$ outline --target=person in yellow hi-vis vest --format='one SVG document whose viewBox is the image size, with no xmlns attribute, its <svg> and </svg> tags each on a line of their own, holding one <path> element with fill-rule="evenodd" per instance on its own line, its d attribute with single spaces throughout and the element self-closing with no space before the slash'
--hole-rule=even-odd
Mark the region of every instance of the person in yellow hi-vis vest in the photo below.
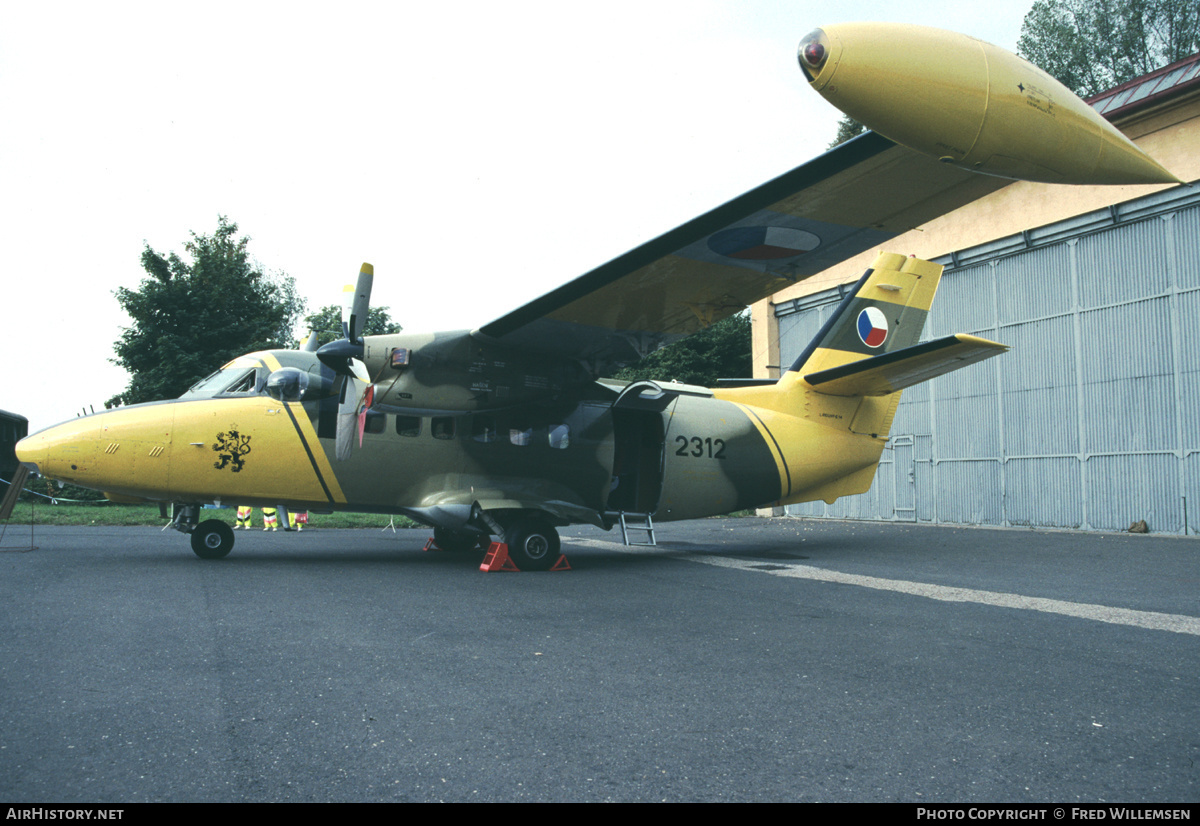
<svg viewBox="0 0 1200 826">
<path fill-rule="evenodd" d="M 251 526 L 252 508 L 248 506 L 238 506 L 237 511 L 235 530 L 240 529 L 250 530 Z"/>
<path fill-rule="evenodd" d="M 262 507 L 264 522 L 264 531 L 276 531 L 278 528 L 277 509 L 273 507 Z"/>
</svg>

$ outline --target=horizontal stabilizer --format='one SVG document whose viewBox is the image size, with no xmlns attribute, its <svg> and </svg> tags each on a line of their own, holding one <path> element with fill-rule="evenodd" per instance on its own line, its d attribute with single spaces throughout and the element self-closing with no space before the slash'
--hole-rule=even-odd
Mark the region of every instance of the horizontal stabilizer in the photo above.
<svg viewBox="0 0 1200 826">
<path fill-rule="evenodd" d="M 1007 351 L 1008 346 L 966 334 L 958 334 L 897 350 L 882 355 L 805 375 L 804 379 L 818 392 L 826 395 L 845 396 L 882 396 L 898 391 Z"/>
</svg>

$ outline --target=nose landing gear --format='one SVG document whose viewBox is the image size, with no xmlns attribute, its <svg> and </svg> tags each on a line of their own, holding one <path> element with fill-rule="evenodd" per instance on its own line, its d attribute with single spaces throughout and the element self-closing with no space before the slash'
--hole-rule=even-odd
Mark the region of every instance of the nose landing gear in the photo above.
<svg viewBox="0 0 1200 826">
<path fill-rule="evenodd" d="M 231 528 L 222 521 L 214 519 L 198 522 L 199 507 L 195 505 L 183 505 L 175 504 L 174 509 L 174 516 L 169 526 L 176 530 L 190 535 L 192 551 L 201 559 L 219 559 L 228 555 L 233 548 L 234 536 Z"/>
<path fill-rule="evenodd" d="M 191 545 L 195 554 L 203 559 L 218 559 L 227 556 L 232 549 L 234 542 L 234 536 L 231 528 L 223 522 L 215 519 L 203 522 L 196 526 L 191 535 Z"/>
</svg>

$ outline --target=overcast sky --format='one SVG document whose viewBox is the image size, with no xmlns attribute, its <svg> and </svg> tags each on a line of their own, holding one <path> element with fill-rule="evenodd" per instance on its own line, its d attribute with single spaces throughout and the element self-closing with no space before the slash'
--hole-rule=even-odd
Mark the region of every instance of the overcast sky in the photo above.
<svg viewBox="0 0 1200 826">
<path fill-rule="evenodd" d="M 334 302 L 365 260 L 375 264 L 374 305 L 386 305 L 407 331 L 473 328 L 821 153 L 832 138 L 840 114 L 807 88 L 794 60 L 797 41 L 816 26 L 854 20 L 893 20 L 955 29 L 1013 50 L 1031 0 L 889 4 L 768 0 L 451 3 L 343 2 L 327 5 L 274 2 L 0 2 L 0 265 L 6 366 L 0 408 L 24 414 L 35 431 L 101 403 L 127 386 L 125 372 L 111 364 L 112 344 L 129 322 L 112 293 L 142 281 L 139 259 L 144 243 L 163 253 L 179 251 L 191 231 L 210 233 L 225 214 L 252 238 L 250 252 L 267 270 L 291 274 L 312 310 Z"/>
</svg>

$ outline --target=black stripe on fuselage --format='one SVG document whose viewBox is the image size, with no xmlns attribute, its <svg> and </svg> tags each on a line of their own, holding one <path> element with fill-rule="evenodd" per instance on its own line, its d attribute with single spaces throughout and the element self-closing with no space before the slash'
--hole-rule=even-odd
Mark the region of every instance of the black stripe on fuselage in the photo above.
<svg viewBox="0 0 1200 826">
<path fill-rule="evenodd" d="M 780 499 L 789 494 L 791 490 L 791 486 L 790 469 L 787 462 L 786 456 L 782 450 L 780 445 L 767 425 L 752 408 L 748 407 L 742 408 L 751 414 L 770 438 L 779 456 L 779 460 L 785 470 L 786 488 L 780 494 Z"/>
<path fill-rule="evenodd" d="M 316 462 L 311 448 L 289 404 L 284 403 L 284 407 L 288 414 L 305 450 L 313 470 L 324 492 L 327 499 L 330 504 L 334 504 L 334 499 L 324 479 Z"/>
</svg>

